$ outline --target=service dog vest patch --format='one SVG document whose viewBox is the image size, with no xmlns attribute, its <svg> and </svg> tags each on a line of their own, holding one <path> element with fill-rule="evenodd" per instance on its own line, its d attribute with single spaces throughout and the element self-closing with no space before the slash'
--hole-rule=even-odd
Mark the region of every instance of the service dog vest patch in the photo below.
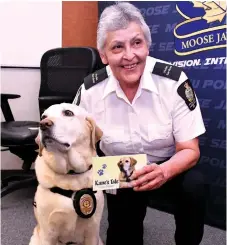
<svg viewBox="0 0 227 245">
<path fill-rule="evenodd" d="M 75 210 L 78 215 L 83 218 L 89 218 L 95 213 L 97 204 L 96 198 L 93 191 L 90 189 L 82 189 L 82 190 L 75 192 L 76 193 L 72 196 L 73 204 Z"/>
<path fill-rule="evenodd" d="M 178 67 L 173 65 L 159 62 L 156 62 L 152 72 L 153 74 L 161 76 L 177 81 L 179 80 L 182 70 Z"/>
<path fill-rule="evenodd" d="M 94 193 L 96 193 L 96 191 L 94 191 L 90 188 L 87 188 L 76 191 L 75 192 L 71 190 L 66 190 L 56 187 L 54 187 L 50 189 L 51 192 L 60 194 L 61 195 L 71 198 L 73 203 L 74 208 L 77 214 L 82 218 L 89 218 L 95 213 L 97 204 L 96 198 Z M 33 203 L 34 207 L 36 204 L 37 203 Z"/>
<path fill-rule="evenodd" d="M 108 76 L 106 69 L 106 67 L 105 67 L 101 69 L 97 71 L 96 71 L 93 73 L 84 78 L 84 85 L 86 90 L 87 90 L 100 82 L 106 79 Z"/>
</svg>

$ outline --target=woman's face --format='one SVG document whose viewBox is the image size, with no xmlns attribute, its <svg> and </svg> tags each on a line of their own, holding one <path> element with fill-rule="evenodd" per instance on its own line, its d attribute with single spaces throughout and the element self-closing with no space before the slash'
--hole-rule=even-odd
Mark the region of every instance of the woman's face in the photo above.
<svg viewBox="0 0 227 245">
<path fill-rule="evenodd" d="M 146 62 L 146 58 L 149 54 L 149 50 L 142 30 L 140 25 L 132 21 L 126 29 L 122 29 L 115 31 L 108 32 L 103 52 L 100 50 L 100 55 L 103 63 L 109 65 L 114 75 L 120 83 L 124 83 L 128 85 L 132 85 L 139 82 L 141 77 L 143 73 Z"/>
</svg>

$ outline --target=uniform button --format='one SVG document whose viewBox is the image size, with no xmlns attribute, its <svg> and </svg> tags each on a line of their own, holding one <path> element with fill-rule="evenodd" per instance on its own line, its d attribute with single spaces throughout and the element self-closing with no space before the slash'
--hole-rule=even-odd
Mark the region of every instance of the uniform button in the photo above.
<svg viewBox="0 0 227 245">
<path fill-rule="evenodd" d="M 135 120 L 136 118 L 137 120 L 137 117 L 136 113 L 132 112 L 130 113 L 129 114 L 131 119 Z"/>
<path fill-rule="evenodd" d="M 129 107 L 129 112 L 134 112 L 134 109 L 131 107 Z"/>
</svg>

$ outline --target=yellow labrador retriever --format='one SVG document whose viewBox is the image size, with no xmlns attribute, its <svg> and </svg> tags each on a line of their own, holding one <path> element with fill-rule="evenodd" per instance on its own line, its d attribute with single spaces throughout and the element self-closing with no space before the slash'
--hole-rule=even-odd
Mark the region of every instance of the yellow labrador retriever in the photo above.
<svg viewBox="0 0 227 245">
<path fill-rule="evenodd" d="M 103 245 L 99 235 L 100 223 L 102 215 L 104 203 L 103 193 L 100 191 L 94 192 L 92 189 L 92 157 L 96 155 L 95 143 L 102 137 L 102 131 L 95 124 L 86 111 L 79 107 L 72 104 L 63 103 L 49 107 L 42 115 L 37 141 L 40 151 L 35 163 L 35 170 L 39 184 L 35 195 L 34 206 L 34 211 L 37 223 L 30 241 L 30 245 L 67 245 L 71 244 L 94 245 Z"/>
<path fill-rule="evenodd" d="M 119 160 L 118 164 L 119 170 L 120 168 L 120 173 L 119 180 L 122 182 L 130 182 L 130 178 L 134 171 L 135 170 L 135 166 L 137 162 L 137 160 L 131 157 L 123 157 Z M 122 188 L 125 185 L 121 185 Z M 127 184 L 126 186 L 128 187 Z"/>
</svg>

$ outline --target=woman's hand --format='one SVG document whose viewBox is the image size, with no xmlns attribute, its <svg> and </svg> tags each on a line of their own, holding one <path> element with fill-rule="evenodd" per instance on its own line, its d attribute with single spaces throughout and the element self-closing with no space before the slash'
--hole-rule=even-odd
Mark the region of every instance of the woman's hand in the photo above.
<svg viewBox="0 0 227 245">
<path fill-rule="evenodd" d="M 134 172 L 130 179 L 132 180 L 130 183 L 135 191 L 143 191 L 152 190 L 156 189 L 160 187 L 166 182 L 181 173 L 189 169 L 194 166 L 197 162 L 200 156 L 199 143 L 198 138 L 195 138 L 188 141 L 182 142 L 176 142 L 176 153 L 168 160 L 159 165 L 153 163 L 142 168 Z"/>
<path fill-rule="evenodd" d="M 134 186 L 134 190 L 137 191 L 144 191 L 153 190 L 158 188 L 164 184 L 166 181 L 167 183 L 167 178 L 163 168 L 162 169 L 161 165 L 157 165 L 156 163 L 152 163 L 152 164 L 145 166 L 144 167 L 140 169 L 135 171 L 131 177 L 132 181 L 130 183 L 133 188 Z"/>
</svg>

